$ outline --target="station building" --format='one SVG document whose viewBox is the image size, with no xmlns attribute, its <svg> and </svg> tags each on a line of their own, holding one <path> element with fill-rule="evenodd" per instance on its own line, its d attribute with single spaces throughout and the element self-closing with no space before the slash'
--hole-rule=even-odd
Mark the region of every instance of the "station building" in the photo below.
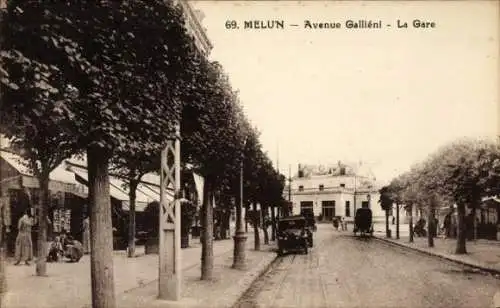
<svg viewBox="0 0 500 308">
<path fill-rule="evenodd" d="M 381 208 L 378 202 L 380 196 L 378 191 L 380 188 L 370 168 L 362 163 L 348 164 L 339 161 L 337 164 L 325 165 L 307 165 L 299 164 L 296 174 L 289 179 L 289 184 L 284 191 L 284 197 L 292 202 L 292 208 L 293 214 L 300 214 L 301 210 L 306 209 L 312 209 L 318 221 L 330 221 L 335 217 L 344 217 L 347 221 L 352 221 L 356 210 L 366 204 L 373 211 L 374 221 L 385 220 L 385 213 Z"/>
</svg>

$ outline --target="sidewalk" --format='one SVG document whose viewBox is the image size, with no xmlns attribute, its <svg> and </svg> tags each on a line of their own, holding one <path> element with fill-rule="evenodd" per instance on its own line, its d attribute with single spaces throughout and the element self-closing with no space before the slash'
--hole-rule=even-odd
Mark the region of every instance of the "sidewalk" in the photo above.
<svg viewBox="0 0 500 308">
<path fill-rule="evenodd" d="M 385 234 L 374 234 L 375 237 L 380 240 L 392 244 L 412 249 L 434 256 L 442 258 L 461 264 L 476 268 L 477 269 L 495 274 L 496 277 L 500 277 L 500 246 L 498 242 L 494 241 L 481 240 L 475 241 L 467 241 L 466 248 L 468 253 L 464 255 L 459 255 L 455 254 L 456 243 L 456 239 L 434 238 L 434 248 L 429 248 L 426 237 L 414 237 L 414 243 L 409 243 L 409 237 L 402 237 L 398 240 L 394 238 L 389 239 L 385 238 Z"/>
<path fill-rule="evenodd" d="M 14 266 L 10 264 L 6 268 L 8 289 L 3 307 L 90 307 L 91 301 L 90 272 L 90 262 L 88 254 L 82 258 L 79 263 L 47 263 L 48 277 L 38 277 L 34 275 L 34 266 Z M 261 245 L 261 252 L 253 251 L 253 229 L 249 228 L 247 243 L 247 257 L 250 270 L 243 272 L 227 268 L 232 264 L 233 239 L 214 241 L 214 269 L 217 280 L 213 282 L 203 282 L 199 280 L 201 273 L 200 265 L 201 251 L 201 245 L 198 238 L 191 241 L 191 247 L 182 250 L 183 286 L 183 297 L 205 300 L 211 295 L 214 299 L 211 301 L 219 307 L 219 303 L 214 300 L 224 300 L 220 304 L 227 304 L 236 302 L 253 281 L 275 258 L 276 254 L 270 250 L 273 245 Z M 114 252 L 114 278 L 117 307 L 149 307 L 154 303 L 157 295 L 158 255 L 143 255 L 143 247 L 138 247 L 138 258 L 127 258 L 125 251 Z M 224 290 L 231 293 L 224 294 Z M 202 306 L 207 307 L 207 302 Z"/>
</svg>

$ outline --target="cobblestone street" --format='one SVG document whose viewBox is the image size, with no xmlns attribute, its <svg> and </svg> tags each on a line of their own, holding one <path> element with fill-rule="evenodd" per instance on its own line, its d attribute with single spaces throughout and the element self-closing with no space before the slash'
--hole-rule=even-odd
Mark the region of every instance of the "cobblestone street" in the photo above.
<svg viewBox="0 0 500 308">
<path fill-rule="evenodd" d="M 374 239 L 361 239 L 353 237 L 351 232 L 335 232 L 330 225 L 320 225 L 315 235 L 315 246 L 308 255 L 298 254 L 289 254 L 276 261 L 273 267 L 254 284 L 237 305 L 238 308 L 259 307 L 491 307 L 495 293 L 500 287 L 500 280 L 479 273 L 463 266 L 459 266 L 442 259 L 387 245 Z"/>
</svg>

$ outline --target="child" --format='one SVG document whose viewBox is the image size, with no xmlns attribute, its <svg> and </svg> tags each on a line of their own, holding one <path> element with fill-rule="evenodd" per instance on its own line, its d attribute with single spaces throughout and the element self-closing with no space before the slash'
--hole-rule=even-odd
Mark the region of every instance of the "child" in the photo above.
<svg viewBox="0 0 500 308">
<path fill-rule="evenodd" d="M 62 255 L 63 248 L 60 239 L 57 235 L 51 245 L 47 259 L 47 262 L 58 262 L 59 260 L 59 256 Z"/>
</svg>

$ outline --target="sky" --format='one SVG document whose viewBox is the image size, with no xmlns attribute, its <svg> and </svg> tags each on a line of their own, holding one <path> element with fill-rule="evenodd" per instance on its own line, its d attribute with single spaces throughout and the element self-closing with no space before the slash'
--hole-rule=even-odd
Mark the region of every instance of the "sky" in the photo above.
<svg viewBox="0 0 500 308">
<path fill-rule="evenodd" d="M 386 181 L 409 169 L 411 165 L 423 159 L 442 145 L 464 136 L 476 136 L 485 137 L 497 135 L 499 126 L 498 74 L 499 70 L 499 11 L 494 1 L 425 2 L 287 1 L 192 1 L 193 6 L 204 13 L 202 23 L 213 46 L 210 57 L 223 65 L 234 89 L 239 90 L 240 99 L 248 118 L 260 130 L 262 146 L 275 163 L 278 159 L 281 172 L 288 175 L 289 164 L 295 174 L 298 164 L 327 164 L 339 161 L 363 161 L 369 164 L 379 180 Z M 285 29 L 243 29 L 246 20 L 285 20 Z M 384 25 L 392 25 L 381 29 L 345 29 L 345 22 L 347 20 L 381 20 Z M 340 22 L 342 29 L 304 29 L 305 19 L 314 22 Z M 423 29 L 411 27 L 414 19 L 436 22 L 436 28 Z M 240 29 L 226 29 L 225 25 L 228 20 L 236 20 Z M 397 19 L 410 24 L 408 28 L 397 29 Z"/>
</svg>

